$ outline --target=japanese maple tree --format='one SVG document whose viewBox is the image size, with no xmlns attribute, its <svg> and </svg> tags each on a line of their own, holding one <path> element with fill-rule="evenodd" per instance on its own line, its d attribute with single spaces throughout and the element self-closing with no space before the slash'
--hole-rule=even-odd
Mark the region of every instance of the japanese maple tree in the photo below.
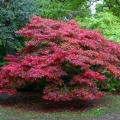
<svg viewBox="0 0 120 120">
<path fill-rule="evenodd" d="M 120 79 L 120 45 L 112 41 L 108 41 L 103 37 L 96 31 L 85 29 L 81 29 L 79 25 L 73 20 L 67 21 L 69 22 L 50 20 L 52 19 L 44 19 L 37 16 L 33 16 L 28 24 L 22 29 L 16 32 L 24 37 L 26 41 L 25 48 L 21 49 L 16 55 L 17 56 L 8 55 L 3 59 L 8 60 L 8 64 L 4 65 L 1 69 L 0 74 L 0 93 L 7 93 L 11 95 L 16 93 L 18 88 L 23 85 L 27 85 L 29 83 L 39 82 L 45 79 L 45 88 L 43 91 L 43 98 L 47 100 L 59 101 L 64 100 L 82 99 L 83 100 L 100 98 L 105 93 L 100 92 L 97 87 L 96 80 L 104 82 L 106 78 L 101 72 L 104 70 L 108 71 L 110 74 Z"/>
</svg>

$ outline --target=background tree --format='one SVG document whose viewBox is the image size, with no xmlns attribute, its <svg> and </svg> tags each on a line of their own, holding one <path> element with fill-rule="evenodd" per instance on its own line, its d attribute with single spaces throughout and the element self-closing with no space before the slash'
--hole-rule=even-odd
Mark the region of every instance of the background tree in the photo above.
<svg viewBox="0 0 120 120">
<path fill-rule="evenodd" d="M 116 16 L 120 17 L 120 0 L 103 0 L 103 4 L 97 4 L 96 9 L 97 12 L 111 12 Z"/>
<path fill-rule="evenodd" d="M 0 0 L 0 51 L 1 49 L 0 58 L 1 63 L 2 61 L 3 56 L 7 54 L 7 53 L 14 54 L 15 54 L 15 46 L 19 46 L 22 42 L 22 39 L 19 37 L 15 35 L 14 31 L 21 28 L 22 27 L 23 27 L 32 15 L 35 9 L 34 4 L 35 0 Z"/>
<path fill-rule="evenodd" d="M 87 0 L 73 0 L 75 1 L 71 0 L 45 0 L 47 1 L 43 0 L 37 0 L 36 2 L 36 6 L 37 8 L 36 13 L 42 17 L 54 19 L 63 19 L 67 18 L 68 19 L 73 19 L 78 13 L 81 16 L 85 16 L 86 14 L 86 16 L 90 14 L 90 11 L 89 6 Z"/>
<path fill-rule="evenodd" d="M 98 13 L 97 13 L 93 16 L 95 17 L 86 17 L 82 18 L 78 16 L 77 19 L 76 17 L 77 22 L 82 26 L 80 27 L 87 28 L 95 30 L 99 30 L 103 36 L 105 36 L 108 40 L 112 40 L 118 42 L 116 43 L 120 43 L 120 21 L 119 17 L 118 17 L 114 15 L 110 12 L 100 12 Z"/>
</svg>

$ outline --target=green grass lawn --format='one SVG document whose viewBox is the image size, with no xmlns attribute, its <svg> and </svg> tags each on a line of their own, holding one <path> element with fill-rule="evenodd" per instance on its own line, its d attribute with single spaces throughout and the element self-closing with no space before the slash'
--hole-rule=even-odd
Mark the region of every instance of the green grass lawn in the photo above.
<svg viewBox="0 0 120 120">
<path fill-rule="evenodd" d="M 82 111 L 78 109 L 79 110 L 73 111 L 69 110 L 69 109 L 58 111 L 43 112 L 31 111 L 24 109 L 24 105 L 23 107 L 22 105 L 23 109 L 15 108 L 13 104 L 13 107 L 5 105 L 0 104 L 0 120 L 80 120 L 90 118 L 94 118 L 99 117 L 103 115 L 112 113 L 116 112 L 120 112 L 120 96 L 118 95 L 106 95 L 95 103 L 94 107 L 86 108 L 83 110 Z"/>
</svg>

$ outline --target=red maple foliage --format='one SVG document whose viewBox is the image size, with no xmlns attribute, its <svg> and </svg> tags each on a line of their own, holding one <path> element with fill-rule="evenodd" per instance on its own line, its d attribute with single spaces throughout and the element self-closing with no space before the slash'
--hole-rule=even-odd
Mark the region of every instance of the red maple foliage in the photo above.
<svg viewBox="0 0 120 120">
<path fill-rule="evenodd" d="M 96 31 L 85 29 L 81 29 L 79 25 L 73 19 L 67 22 L 61 21 L 57 21 L 49 19 L 41 18 L 37 16 L 33 16 L 28 24 L 22 29 L 15 33 L 22 35 L 26 39 L 25 48 L 21 49 L 16 55 L 17 56 L 7 55 L 4 59 L 10 61 L 1 68 L 0 75 L 0 93 L 7 93 L 11 95 L 16 93 L 18 88 L 22 85 L 26 85 L 30 82 L 40 82 L 45 78 L 46 82 L 45 89 L 43 90 L 44 96 L 43 94 L 43 99 L 56 101 L 66 100 L 81 99 L 83 100 L 100 98 L 104 93 L 100 92 L 97 87 L 95 80 L 101 81 L 105 81 L 106 77 L 100 73 L 104 70 L 108 71 L 112 75 L 116 77 L 120 78 L 120 45 L 112 41 L 108 41 L 103 37 Z"/>
</svg>

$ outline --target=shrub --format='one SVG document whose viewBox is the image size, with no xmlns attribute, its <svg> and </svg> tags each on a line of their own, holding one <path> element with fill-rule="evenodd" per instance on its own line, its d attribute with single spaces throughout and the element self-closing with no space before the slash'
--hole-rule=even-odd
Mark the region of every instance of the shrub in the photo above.
<svg viewBox="0 0 120 120">
<path fill-rule="evenodd" d="M 98 86 L 102 91 L 106 91 L 115 92 L 119 92 L 120 88 L 120 80 L 117 78 L 113 76 L 110 76 L 112 75 L 108 72 L 104 70 L 102 73 L 103 73 L 107 78 L 105 82 L 102 86 Z"/>
<path fill-rule="evenodd" d="M 26 39 L 25 48 L 22 48 L 15 56 L 7 55 L 4 59 L 9 61 L 8 64 L 1 67 L 0 76 L 0 93 L 7 93 L 11 95 L 16 93 L 18 88 L 23 85 L 27 85 L 30 83 L 39 82 L 43 80 L 45 81 L 45 89 L 43 90 L 44 96 L 43 94 L 43 99 L 56 101 L 65 100 L 81 99 L 83 100 L 100 98 L 105 93 L 100 92 L 97 87 L 96 80 L 99 81 L 104 82 L 106 78 L 102 73 L 103 69 L 111 73 L 110 74 L 120 79 L 120 69 L 119 71 L 120 63 L 120 45 L 119 45 L 112 41 L 108 41 L 103 37 L 96 31 L 89 30 L 85 29 L 81 29 L 78 24 L 73 20 L 68 21 L 70 22 L 57 21 L 49 19 L 44 19 L 37 16 L 33 16 L 28 24 L 22 29 L 15 33 L 22 35 Z"/>
<path fill-rule="evenodd" d="M 78 16 L 76 19 L 81 26 L 82 28 L 95 29 L 93 30 L 98 29 L 100 29 L 101 34 L 107 38 L 108 40 L 112 40 L 120 44 L 120 30 L 119 25 L 120 27 L 120 21 L 119 17 L 118 17 L 114 15 L 112 14 L 114 13 L 108 12 L 99 12 L 95 14 L 94 17 L 88 17 L 82 18 Z M 105 83 L 103 88 L 102 88 L 99 86 L 98 86 L 100 90 L 113 91 L 118 91 L 120 87 L 120 81 L 116 78 L 112 76 L 108 72 L 104 72 L 103 70 L 105 76 L 107 76 L 107 78 L 106 83 Z"/>
</svg>

